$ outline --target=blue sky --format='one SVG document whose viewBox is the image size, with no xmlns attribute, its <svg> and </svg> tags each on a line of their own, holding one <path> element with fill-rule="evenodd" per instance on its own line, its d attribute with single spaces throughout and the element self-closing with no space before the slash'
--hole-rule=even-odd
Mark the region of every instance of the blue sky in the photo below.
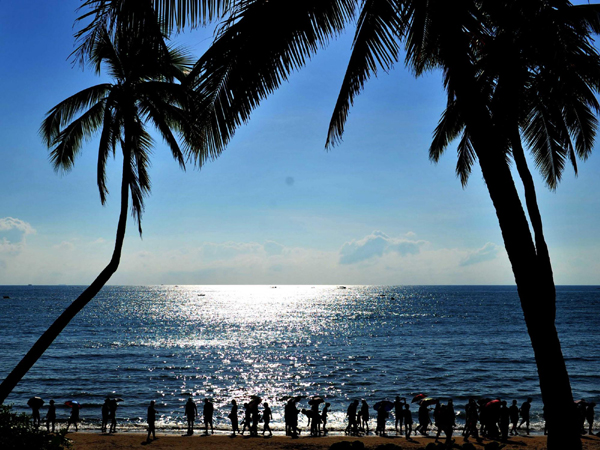
<svg viewBox="0 0 600 450">
<path fill-rule="evenodd" d="M 183 173 L 159 140 L 152 156 L 152 193 L 146 202 L 143 240 L 130 220 L 121 265 L 111 284 L 514 284 L 494 211 L 479 171 L 475 169 L 466 190 L 455 176 L 455 147 L 450 147 L 438 165 L 430 162 L 427 154 L 432 132 L 445 105 L 439 72 L 416 80 L 402 65 L 371 80 L 351 111 L 343 143 L 328 152 L 324 148 L 328 123 L 342 78 L 352 38 L 351 31 L 332 42 L 255 111 L 250 122 L 239 130 L 223 155 L 200 170 L 190 167 Z M 0 0 L 0 99 L 0 284 L 89 284 L 110 259 L 118 215 L 119 160 L 108 163 L 110 197 L 106 206 L 100 204 L 95 178 L 97 141 L 87 143 L 70 174 L 56 174 L 37 130 L 47 111 L 61 100 L 86 87 L 107 80 L 70 63 L 68 58 L 73 49 L 77 0 L 12 2 Z M 568 169 L 556 193 L 548 191 L 536 176 L 540 204 L 557 284 L 600 284 L 600 249 L 598 243 L 600 164 L 598 149 L 589 160 L 580 164 L 578 178 Z M 198 57 L 209 44 L 212 30 L 201 30 L 174 38 Z"/>
</svg>

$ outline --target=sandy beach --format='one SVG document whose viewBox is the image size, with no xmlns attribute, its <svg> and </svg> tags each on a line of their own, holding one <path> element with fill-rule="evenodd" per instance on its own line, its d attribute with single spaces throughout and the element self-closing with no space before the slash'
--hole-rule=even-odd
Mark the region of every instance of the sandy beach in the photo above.
<svg viewBox="0 0 600 450">
<path fill-rule="evenodd" d="M 141 433 L 119 433 L 111 435 L 95 433 L 82 432 L 68 434 L 69 438 L 73 440 L 75 450 L 115 450 L 147 447 L 156 450 L 183 450 L 200 448 L 207 450 L 290 450 L 328 450 L 333 443 L 343 441 L 352 441 L 359 440 L 363 442 L 366 449 L 374 449 L 383 444 L 394 444 L 406 449 L 422 449 L 429 443 L 434 441 L 434 437 L 416 437 L 412 442 L 397 436 L 383 437 L 372 436 L 357 438 L 342 436 L 334 436 L 321 438 L 301 437 L 297 439 L 281 436 L 266 438 L 261 437 L 255 438 L 240 436 L 233 437 L 221 435 L 206 436 L 196 435 L 190 437 L 170 434 L 157 434 L 157 440 L 146 445 L 145 441 L 146 435 Z M 546 436 L 518 436 L 509 440 L 504 448 L 506 450 L 541 450 L 546 449 Z M 582 436 L 584 450 L 600 449 L 600 438 L 595 436 Z M 476 447 L 483 449 L 485 445 L 491 441 L 485 439 L 480 443 L 470 440 Z M 456 444 L 460 445 L 464 443 L 462 436 L 457 436 L 455 440 Z"/>
</svg>

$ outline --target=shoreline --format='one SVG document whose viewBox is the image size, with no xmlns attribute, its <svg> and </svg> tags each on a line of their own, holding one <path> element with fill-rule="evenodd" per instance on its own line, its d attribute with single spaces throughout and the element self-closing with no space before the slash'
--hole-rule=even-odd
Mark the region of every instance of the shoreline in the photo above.
<svg viewBox="0 0 600 450">
<path fill-rule="evenodd" d="M 146 432 L 132 431 L 109 434 L 86 432 L 68 433 L 67 437 L 72 440 L 74 450 L 113 450 L 138 448 L 142 446 L 159 450 L 186 450 L 200 447 L 207 450 L 281 450 L 285 449 L 300 450 L 329 450 L 330 446 L 337 442 L 347 441 L 351 442 L 358 441 L 362 442 L 366 449 L 374 449 L 381 445 L 393 444 L 405 449 L 422 449 L 430 443 L 435 442 L 435 435 L 425 436 L 417 436 L 408 440 L 400 436 L 390 435 L 386 437 L 374 436 L 357 437 L 353 436 L 331 436 L 319 437 L 301 436 L 295 439 L 285 436 L 259 437 L 223 435 L 219 434 L 206 436 L 200 433 L 189 436 L 179 435 L 168 433 L 157 433 L 157 440 L 146 444 Z M 520 436 L 512 437 L 505 443 L 504 450 L 542 450 L 546 449 L 546 436 Z M 582 440 L 583 450 L 600 450 L 600 437 L 584 435 Z M 485 444 L 495 441 L 483 438 L 480 443 L 474 439 L 468 440 L 478 448 L 483 449 Z M 454 444 L 463 445 L 465 441 L 461 434 L 454 434 Z M 439 442 L 444 442 L 445 438 L 441 438 Z"/>
</svg>

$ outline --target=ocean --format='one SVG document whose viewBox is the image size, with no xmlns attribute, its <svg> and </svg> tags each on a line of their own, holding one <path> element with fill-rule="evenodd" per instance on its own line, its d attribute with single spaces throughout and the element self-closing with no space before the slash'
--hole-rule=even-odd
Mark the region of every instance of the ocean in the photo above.
<svg viewBox="0 0 600 450">
<path fill-rule="evenodd" d="M 335 433 L 345 429 L 345 410 L 353 399 L 365 399 L 371 405 L 383 399 L 406 398 L 422 393 L 445 402 L 453 398 L 459 424 L 463 423 L 465 405 L 469 397 L 524 401 L 532 396 L 532 424 L 537 433 L 542 429 L 542 405 L 535 363 L 515 286 L 108 286 L 67 327 L 6 400 L 17 411 L 29 412 L 27 399 L 40 395 L 46 402 L 56 400 L 58 419 L 67 420 L 70 409 L 63 403 L 70 400 L 80 401 L 84 429 L 99 429 L 101 406 L 106 396 L 123 398 L 117 413 L 120 430 L 143 429 L 149 400 L 156 400 L 159 430 L 184 430 L 184 404 L 191 395 L 200 407 L 205 396 L 215 401 L 215 426 L 224 432 L 230 428 L 229 411 L 232 398 L 241 405 L 256 394 L 273 407 L 272 429 L 283 431 L 283 407 L 286 396 L 305 396 L 298 407 L 308 408 L 307 399 L 318 394 L 331 403 L 329 425 Z M 600 286 L 561 286 L 557 288 L 557 324 L 575 398 L 600 402 Z M 0 379 L 4 378 L 53 320 L 84 288 L 80 286 L 0 286 Z M 417 406 L 411 408 L 416 418 Z"/>
</svg>

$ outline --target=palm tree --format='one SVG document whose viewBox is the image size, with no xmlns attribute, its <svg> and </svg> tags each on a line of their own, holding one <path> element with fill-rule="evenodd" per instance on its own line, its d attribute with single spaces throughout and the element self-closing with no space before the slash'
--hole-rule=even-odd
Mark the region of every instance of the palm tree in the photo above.
<svg viewBox="0 0 600 450">
<path fill-rule="evenodd" d="M 436 159 L 451 140 L 460 135 L 458 170 L 464 184 L 475 161 L 479 163 L 496 212 L 512 268 L 536 359 L 542 394 L 550 422 L 549 448 L 581 448 L 578 431 L 572 421 L 568 426 L 555 426 L 559 411 L 570 411 L 573 405 L 570 385 L 555 326 L 555 287 L 534 190 L 521 147 L 522 132 L 550 186 L 561 178 L 565 155 L 575 162 L 569 135 L 574 135 L 578 156 L 588 155 L 596 125 L 591 113 L 596 107 L 588 93 L 597 91 L 597 81 L 589 77 L 597 70 L 598 58 L 588 45 L 591 32 L 599 33 L 597 4 L 575 7 L 565 0 L 539 0 L 530 2 L 477 0 L 306 0 L 300 3 L 277 0 L 153 0 L 156 10 L 172 25 L 199 24 L 223 15 L 223 24 L 212 47 L 198 61 L 192 73 L 201 101 L 197 114 L 202 129 L 201 146 L 214 156 L 223 150 L 240 124 L 248 120 L 252 111 L 287 78 L 290 72 L 303 66 L 312 55 L 358 16 L 351 60 L 334 110 L 326 146 L 335 145 L 341 138 L 348 110 L 368 78 L 380 69 L 390 69 L 398 59 L 400 42 L 406 43 L 408 65 L 417 75 L 436 68 L 442 69 L 449 101 L 430 151 Z M 568 74 L 582 74 L 570 88 L 559 94 L 547 88 L 566 74 L 556 72 L 565 61 L 544 52 L 548 43 L 514 25 L 527 23 L 531 18 L 553 24 L 551 34 L 571 63 Z M 513 46 L 519 72 L 513 75 L 490 68 L 494 46 L 505 47 L 506 41 Z M 117 21 L 118 10 L 127 0 L 88 0 L 88 6 L 98 7 L 93 23 Z M 508 164 L 513 156 L 526 189 L 527 207 L 535 234 L 534 240 Z M 517 95 L 524 95 L 516 108 L 505 107 Z M 79 37 L 93 36 L 94 25 Z"/>
<path fill-rule="evenodd" d="M 114 79 L 113 83 L 104 83 L 85 89 L 61 102 L 49 111 L 40 129 L 40 133 L 51 151 L 51 161 L 57 171 L 70 171 L 85 139 L 100 131 L 98 154 L 97 179 L 101 202 L 105 203 L 107 194 L 106 179 L 106 163 L 111 154 L 115 155 L 117 147 L 121 149 L 123 158 L 121 190 L 121 206 L 113 254 L 109 263 L 94 281 L 56 320 L 3 382 L 0 386 L 0 404 L 4 401 L 14 387 L 79 311 L 98 293 L 118 268 L 125 234 L 130 198 L 132 215 L 136 219 L 140 235 L 145 196 L 151 191 L 148 172 L 149 154 L 153 141 L 146 129 L 148 124 L 153 125 L 166 143 L 179 165 L 184 169 L 186 157 L 200 158 L 194 145 L 194 124 L 188 112 L 191 95 L 190 89 L 181 81 L 190 66 L 187 56 L 179 50 L 167 48 L 162 35 L 151 34 L 141 21 L 132 20 L 121 24 L 111 34 L 105 29 L 96 30 L 91 48 L 90 62 L 97 72 L 104 66 Z M 180 146 L 176 134 L 185 144 Z"/>
</svg>

